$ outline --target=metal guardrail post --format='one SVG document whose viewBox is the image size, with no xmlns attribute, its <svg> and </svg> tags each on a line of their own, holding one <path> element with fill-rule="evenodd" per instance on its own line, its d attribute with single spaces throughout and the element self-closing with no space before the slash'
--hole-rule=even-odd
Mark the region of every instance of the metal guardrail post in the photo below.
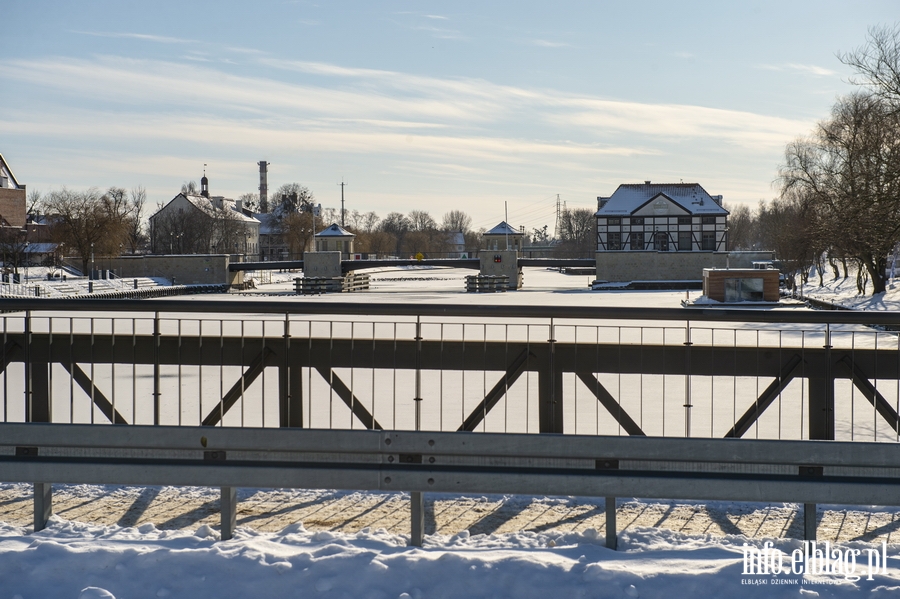
<svg viewBox="0 0 900 599">
<path fill-rule="evenodd" d="M 804 530 L 804 540 L 815 541 L 817 533 L 817 504 L 813 503 L 805 503 L 803 506 Z"/>
<path fill-rule="evenodd" d="M 617 534 L 616 511 L 616 497 L 606 497 L 606 508 L 605 512 L 606 520 L 606 532 L 605 536 L 606 540 L 606 547 L 613 550 L 617 550 Z"/>
<path fill-rule="evenodd" d="M 221 513 L 221 541 L 232 539 L 236 526 L 236 509 L 237 505 L 236 490 L 234 487 L 221 487 L 220 505 Z"/>
<path fill-rule="evenodd" d="M 424 538 L 424 492 L 410 492 L 411 512 L 411 532 L 410 545 L 418 547 L 422 546 Z"/>
<path fill-rule="evenodd" d="M 34 483 L 34 504 L 33 531 L 37 532 L 45 528 L 52 514 L 52 485 L 49 483 Z"/>
</svg>

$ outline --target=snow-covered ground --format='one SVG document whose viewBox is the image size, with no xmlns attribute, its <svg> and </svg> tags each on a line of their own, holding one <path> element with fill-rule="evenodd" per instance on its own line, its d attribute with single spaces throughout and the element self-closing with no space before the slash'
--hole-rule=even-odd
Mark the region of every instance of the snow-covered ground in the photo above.
<svg viewBox="0 0 900 599">
<path fill-rule="evenodd" d="M 264 594 L 276 597 L 363 597 L 400 599 L 432 597 L 755 597 L 842 596 L 864 592 L 873 597 L 900 597 L 900 547 L 889 535 L 900 523 L 892 512 L 880 530 L 887 531 L 888 568 L 867 579 L 866 551 L 881 551 L 881 545 L 834 536 L 841 551 L 859 549 L 861 554 L 854 573 L 743 575 L 745 544 L 764 550 L 771 540 L 789 568 L 792 551 L 805 548 L 802 542 L 776 534 L 731 534 L 720 531 L 686 534 L 667 529 L 630 525 L 619 533 L 619 551 L 606 550 L 600 526 L 564 527 L 472 534 L 467 531 L 428 535 L 423 548 L 408 547 L 408 536 L 377 524 L 357 530 L 308 530 L 297 521 L 276 532 L 241 525 L 232 541 L 218 542 L 215 528 L 197 521 L 183 529 L 159 528 L 149 522 L 120 527 L 90 513 L 104 507 L 97 494 L 82 492 L 80 502 L 85 508 L 74 521 L 54 517 L 48 529 L 35 534 L 21 522 L 0 525 L 0 598 L 244 597 Z M 524 289 L 514 293 L 466 294 L 463 290 L 466 271 L 438 269 L 407 269 L 371 273 L 373 285 L 369 294 L 313 296 L 318 301 L 415 302 L 491 304 L 616 305 L 677 307 L 685 292 L 591 292 L 588 287 L 591 277 L 568 276 L 540 269 L 526 269 Z M 299 273 L 272 273 L 272 282 L 236 296 L 280 299 L 293 294 L 293 280 Z M 890 291 L 878 300 L 862 299 L 858 307 L 894 310 L 900 299 Z M 855 279 L 830 286 L 834 299 L 855 297 Z M 873 515 L 863 511 L 852 519 L 864 521 Z M 824 291 L 807 287 L 807 293 L 826 295 Z M 12 490 L 11 485 L 0 485 L 0 492 Z M 638 510 L 647 511 L 647 505 L 637 502 Z M 223 302 L 236 295 L 220 295 Z"/>
<path fill-rule="evenodd" d="M 802 296 L 817 299 L 850 309 L 878 311 L 900 311 L 900 281 L 890 281 L 885 292 L 873 295 L 871 282 L 866 283 L 866 294 L 860 294 L 857 287 L 856 274 L 852 271 L 847 278 L 834 278 L 833 272 L 828 269 L 823 278 L 824 286 L 819 286 L 819 279 L 814 271 L 807 284 L 802 287 Z"/>
<path fill-rule="evenodd" d="M 136 528 L 104 527 L 53 518 L 48 529 L 32 535 L 25 529 L 0 524 L 0 591 L 8 598 L 79 599 L 166 597 L 303 597 L 392 599 L 506 597 L 519 599 L 561 597 L 838 597 L 865 593 L 869 597 L 896 597 L 900 590 L 900 571 L 897 567 L 898 546 L 886 547 L 889 566 L 869 574 L 866 549 L 883 549 L 860 543 L 849 543 L 840 550 L 858 549 L 861 554 L 852 572 L 820 575 L 804 574 L 744 575 L 745 543 L 763 551 L 766 542 L 739 537 L 690 536 L 650 527 L 621 533 L 618 552 L 606 549 L 599 531 L 470 535 L 466 531 L 449 537 L 428 537 L 422 548 L 407 547 L 407 538 L 383 530 L 367 528 L 351 534 L 307 530 L 299 523 L 272 534 L 241 528 L 232 540 L 220 542 L 211 528 L 204 525 L 194 530 L 162 531 L 149 524 Z M 804 549 L 802 541 L 780 540 L 773 545 L 789 568 L 793 552 Z"/>
</svg>

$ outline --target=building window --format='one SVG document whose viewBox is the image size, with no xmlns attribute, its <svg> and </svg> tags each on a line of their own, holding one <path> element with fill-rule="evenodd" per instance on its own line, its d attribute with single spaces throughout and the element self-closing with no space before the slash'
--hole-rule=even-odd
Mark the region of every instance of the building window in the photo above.
<svg viewBox="0 0 900 599">
<path fill-rule="evenodd" d="M 656 232 L 654 239 L 654 249 L 658 251 L 669 251 L 669 241 L 667 233 L 661 232 Z"/>
<path fill-rule="evenodd" d="M 678 219 L 677 224 L 680 225 L 691 225 L 692 223 L 692 218 L 689 216 L 679 216 Z"/>
<path fill-rule="evenodd" d="M 692 237 L 691 232 L 687 231 L 682 231 L 678 233 L 678 251 L 688 251 L 692 250 Z"/>
<path fill-rule="evenodd" d="M 607 224 L 610 226 L 620 226 L 621 224 L 621 218 L 619 217 L 612 217 L 607 219 Z"/>
<path fill-rule="evenodd" d="M 716 217 L 714 216 L 702 216 L 701 219 L 701 224 L 706 225 L 715 225 L 716 223 Z"/>
<path fill-rule="evenodd" d="M 643 226 L 644 224 L 644 218 L 642 217 L 632 217 L 631 220 L 631 225 L 634 226 Z"/>
<path fill-rule="evenodd" d="M 607 250 L 621 250 L 621 233 L 617 232 L 613 233 L 608 233 Z"/>
<path fill-rule="evenodd" d="M 630 250 L 644 250 L 644 232 L 632 232 L 630 238 Z"/>
<path fill-rule="evenodd" d="M 716 236 L 715 232 L 703 232 L 701 240 L 701 250 L 716 250 Z"/>
</svg>

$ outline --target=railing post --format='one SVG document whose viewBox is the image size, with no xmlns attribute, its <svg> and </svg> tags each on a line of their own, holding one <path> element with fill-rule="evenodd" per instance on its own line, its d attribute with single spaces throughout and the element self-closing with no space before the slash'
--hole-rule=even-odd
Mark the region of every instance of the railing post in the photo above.
<svg viewBox="0 0 900 599">
<path fill-rule="evenodd" d="M 154 425 L 160 425 L 160 338 L 161 334 L 160 332 L 159 311 L 154 313 L 154 330 L 153 334 L 154 340 L 153 398 L 154 414 Z"/>
<path fill-rule="evenodd" d="M 424 540 L 424 492 L 410 492 L 411 510 L 411 530 L 410 545 L 421 547 Z M 415 339 L 416 343 L 415 374 L 415 394 L 414 398 L 415 410 L 415 430 L 419 431 L 421 427 L 421 352 L 422 348 L 421 317 L 417 314 Z"/>
<path fill-rule="evenodd" d="M 606 547 L 613 550 L 617 550 L 617 535 L 616 512 L 616 497 L 606 497 L 606 508 L 605 512 L 606 518 Z"/>
<path fill-rule="evenodd" d="M 556 370 L 555 359 L 555 326 L 551 317 L 550 326 L 550 334 L 548 339 L 545 359 L 539 361 L 540 367 L 538 375 L 539 397 L 539 433 L 563 433 L 562 388 L 562 378 Z"/>
<path fill-rule="evenodd" d="M 685 437 L 688 438 L 691 436 L 692 401 L 691 390 L 691 350 L 692 344 L 691 337 L 690 320 L 686 322 L 684 347 L 685 345 L 685 400 L 684 404 L 685 414 Z"/>
<path fill-rule="evenodd" d="M 415 412 L 415 431 L 421 430 L 421 404 L 422 400 L 421 391 L 421 356 L 422 348 L 421 317 L 417 315 L 416 328 L 416 334 L 415 338 L 416 344 L 415 371 L 415 394 L 414 398 Z"/>
<path fill-rule="evenodd" d="M 236 491 L 236 487 L 221 487 L 220 510 L 221 508 L 221 540 L 225 541 L 232 538 L 236 527 L 236 508 L 237 504 Z"/>
</svg>

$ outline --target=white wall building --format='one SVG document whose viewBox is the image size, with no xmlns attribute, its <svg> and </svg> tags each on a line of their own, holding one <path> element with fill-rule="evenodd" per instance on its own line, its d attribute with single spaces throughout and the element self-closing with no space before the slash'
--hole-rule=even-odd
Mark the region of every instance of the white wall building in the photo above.
<svg viewBox="0 0 900 599">
<path fill-rule="evenodd" d="M 722 195 L 712 196 L 697 183 L 656 184 L 646 181 L 642 184 L 621 184 L 610 197 L 598 197 L 597 226 L 597 250 L 601 252 L 608 251 L 644 251 L 677 252 L 725 251 L 727 243 L 727 217 L 729 213 L 722 205 Z"/>
</svg>

